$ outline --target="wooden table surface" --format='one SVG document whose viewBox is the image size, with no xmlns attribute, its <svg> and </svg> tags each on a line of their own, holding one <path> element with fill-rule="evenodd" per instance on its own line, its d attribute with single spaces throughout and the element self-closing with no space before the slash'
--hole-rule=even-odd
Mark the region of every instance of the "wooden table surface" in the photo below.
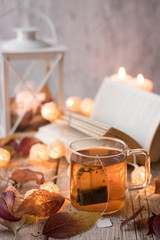
<svg viewBox="0 0 160 240">
<path fill-rule="evenodd" d="M 76 240 L 97 240 L 112 239 L 117 240 L 121 239 L 132 240 L 144 240 L 151 239 L 153 240 L 158 239 L 155 235 L 146 236 L 147 230 L 146 219 L 154 213 L 159 214 L 160 212 L 160 196 L 158 195 L 147 200 L 145 199 L 146 191 L 148 195 L 148 189 L 138 191 L 126 192 L 126 203 L 124 208 L 119 212 L 113 215 L 106 216 L 112 221 L 112 227 L 106 228 L 99 228 L 96 224 L 89 230 L 81 234 L 71 238 L 71 239 Z M 14 158 L 8 166 L 7 168 L 0 168 L 0 176 L 6 178 L 10 177 L 13 170 L 20 168 L 29 168 L 32 170 L 43 172 L 45 176 L 46 181 L 52 180 L 54 176 L 58 175 L 56 183 L 59 186 L 61 194 L 69 198 L 69 177 L 67 174 L 68 166 L 69 166 L 65 159 L 63 158 L 59 160 L 51 161 L 44 165 L 41 165 L 30 162 L 28 158 Z M 36 238 L 30 234 L 32 233 L 35 234 L 42 231 L 42 224 L 31 224 L 31 225 L 22 227 L 18 232 L 16 239 L 19 240 L 24 239 L 22 240 L 48 239 L 44 236 Z M 123 231 L 120 230 L 121 221 L 130 216 L 139 209 L 144 204 L 147 210 L 139 214 L 139 215 L 136 219 L 131 221 L 127 226 L 125 226 Z M 4 227 L 0 225 L 0 240 L 14 239 L 13 234 Z M 23 194 L 28 190 L 34 188 L 39 188 L 39 186 L 33 182 L 28 182 L 21 185 L 18 190 Z M 152 179 L 155 177 L 160 175 L 160 162 L 151 165 Z M 74 210 L 69 201 L 66 201 L 64 205 L 61 210 L 63 211 L 68 210 Z M 3 191 L 4 187 L 4 182 L 0 181 L 1 191 Z"/>
</svg>

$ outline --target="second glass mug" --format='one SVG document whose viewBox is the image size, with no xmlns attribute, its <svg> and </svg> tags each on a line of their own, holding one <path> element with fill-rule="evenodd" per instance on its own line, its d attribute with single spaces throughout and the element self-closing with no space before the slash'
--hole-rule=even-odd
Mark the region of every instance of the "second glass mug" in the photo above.
<svg viewBox="0 0 160 240">
<path fill-rule="evenodd" d="M 74 207 L 80 210 L 88 211 L 105 212 L 106 214 L 110 214 L 118 211 L 124 206 L 125 202 L 125 198 L 126 190 L 137 190 L 146 187 L 149 182 L 150 176 L 150 159 L 149 155 L 147 151 L 143 149 L 129 149 L 126 143 L 121 140 L 115 138 L 101 137 L 93 138 L 95 137 L 89 137 L 76 140 L 70 144 L 70 188 L 70 192 L 71 202 Z M 135 155 L 137 154 L 141 154 L 145 155 L 145 179 L 143 183 L 138 185 L 127 187 L 127 157 L 131 155 Z"/>
</svg>

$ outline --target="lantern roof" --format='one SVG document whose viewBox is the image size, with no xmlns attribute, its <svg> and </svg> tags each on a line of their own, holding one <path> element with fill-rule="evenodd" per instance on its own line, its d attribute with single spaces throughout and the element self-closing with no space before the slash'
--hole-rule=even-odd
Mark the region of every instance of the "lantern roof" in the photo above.
<svg viewBox="0 0 160 240">
<path fill-rule="evenodd" d="M 18 53 L 41 52 L 59 51 L 65 51 L 67 50 L 66 47 L 62 46 L 63 45 L 53 43 L 51 39 L 37 39 L 36 37 L 36 33 L 38 29 L 39 28 L 33 27 L 22 27 L 18 28 L 13 29 L 16 33 L 17 34 L 15 39 L 9 40 L 5 42 L 2 42 L 1 47 L 1 51 L 4 53 Z"/>
</svg>

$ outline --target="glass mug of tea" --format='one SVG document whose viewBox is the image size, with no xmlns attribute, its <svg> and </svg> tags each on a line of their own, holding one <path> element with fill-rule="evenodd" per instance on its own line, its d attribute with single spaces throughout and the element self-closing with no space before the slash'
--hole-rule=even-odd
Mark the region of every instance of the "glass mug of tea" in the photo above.
<svg viewBox="0 0 160 240">
<path fill-rule="evenodd" d="M 148 153 L 143 149 L 129 149 L 126 143 L 121 140 L 115 138 L 101 137 L 93 138 L 95 137 L 89 137 L 76 140 L 70 144 L 70 192 L 71 202 L 74 207 L 80 210 L 88 211 L 105 212 L 105 214 L 110 214 L 118 211 L 124 206 L 125 202 L 125 198 L 126 190 L 137 190 L 146 187 L 149 182 L 150 176 L 150 158 Z M 127 187 L 127 157 L 131 155 L 136 155 L 141 154 L 145 155 L 145 180 L 143 184 L 136 185 Z"/>
</svg>

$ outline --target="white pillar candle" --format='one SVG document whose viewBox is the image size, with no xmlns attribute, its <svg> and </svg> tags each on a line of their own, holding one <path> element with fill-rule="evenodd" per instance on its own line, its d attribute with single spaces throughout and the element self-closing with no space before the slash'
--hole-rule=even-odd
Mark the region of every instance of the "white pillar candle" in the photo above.
<svg viewBox="0 0 160 240">
<path fill-rule="evenodd" d="M 118 81 L 126 83 L 133 78 L 132 77 L 132 76 L 126 73 L 126 71 L 124 67 L 120 67 L 118 70 L 118 74 L 114 74 L 110 76 L 111 79 L 115 81 Z"/>
<path fill-rule="evenodd" d="M 136 78 L 134 78 L 130 81 L 129 85 L 139 88 L 140 88 L 146 91 L 152 92 L 153 88 L 153 84 L 152 81 L 146 78 L 143 78 L 145 77 L 141 74 L 138 74 Z"/>
</svg>

